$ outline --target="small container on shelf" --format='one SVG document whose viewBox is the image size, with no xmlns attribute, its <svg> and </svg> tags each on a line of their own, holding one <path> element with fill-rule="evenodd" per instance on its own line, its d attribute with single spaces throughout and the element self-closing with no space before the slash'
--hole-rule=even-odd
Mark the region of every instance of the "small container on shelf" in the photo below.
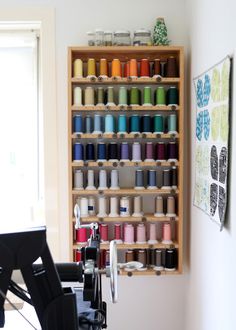
<svg viewBox="0 0 236 330">
<path fill-rule="evenodd" d="M 112 31 L 104 31 L 104 46 L 112 46 L 112 39 L 113 35 Z"/>
<path fill-rule="evenodd" d="M 88 31 L 87 34 L 88 46 L 95 46 L 95 33 L 92 31 Z"/>
<path fill-rule="evenodd" d="M 123 30 L 119 30 L 114 32 L 114 36 L 113 45 L 118 46 L 130 46 L 131 44 L 131 42 L 130 31 Z"/>
<path fill-rule="evenodd" d="M 146 29 L 140 29 L 135 31 L 134 30 L 134 34 L 133 45 L 136 46 L 151 46 L 152 44 L 151 31 Z"/>
<path fill-rule="evenodd" d="M 95 45 L 98 46 L 103 46 L 104 44 L 104 31 L 100 29 L 96 29 L 95 32 Z"/>
</svg>

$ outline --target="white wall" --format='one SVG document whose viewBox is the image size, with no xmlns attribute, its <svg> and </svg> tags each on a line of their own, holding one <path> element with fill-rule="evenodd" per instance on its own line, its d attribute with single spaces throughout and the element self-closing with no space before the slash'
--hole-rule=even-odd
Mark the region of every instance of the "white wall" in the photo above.
<svg viewBox="0 0 236 330">
<path fill-rule="evenodd" d="M 236 315 L 235 311 L 236 299 L 236 288 L 235 284 L 236 272 L 236 260 L 235 256 L 236 246 L 236 225 L 235 221 L 236 205 L 235 201 L 236 191 L 236 174 L 233 169 L 236 159 L 235 131 L 236 117 L 232 110 L 231 124 L 232 132 L 231 138 L 230 173 L 229 181 L 230 185 L 229 190 L 231 197 L 229 201 L 229 212 L 227 218 L 227 226 L 221 233 L 217 226 L 209 220 L 206 215 L 195 207 L 191 206 L 190 225 L 189 231 L 190 235 L 189 245 L 190 249 L 189 262 L 189 280 L 188 297 L 186 313 L 186 330 L 236 330 Z M 236 44 L 235 32 L 236 28 L 236 22 L 235 17 L 236 5 L 234 0 L 187 0 L 189 26 L 191 89 L 191 104 L 188 110 L 191 114 L 191 120 L 189 124 L 191 128 L 191 170 L 191 205 L 193 200 L 194 169 L 195 99 L 192 78 L 198 75 L 229 54 L 235 56 Z M 236 95 L 236 85 L 233 85 L 233 99 Z"/>
</svg>

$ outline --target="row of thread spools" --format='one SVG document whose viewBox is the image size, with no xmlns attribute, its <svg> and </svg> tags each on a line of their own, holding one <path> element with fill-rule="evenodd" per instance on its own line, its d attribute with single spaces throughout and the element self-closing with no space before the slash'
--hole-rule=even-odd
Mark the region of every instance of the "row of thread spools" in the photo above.
<svg viewBox="0 0 236 330">
<path fill-rule="evenodd" d="M 153 92 L 151 86 L 146 86 L 141 90 L 133 85 L 129 90 L 124 86 L 120 86 L 117 95 L 113 86 L 108 86 L 106 90 L 102 87 L 99 87 L 96 89 L 90 86 L 88 86 L 84 89 L 76 85 L 73 90 L 73 105 L 76 106 L 108 106 L 129 106 L 127 105 L 137 106 L 141 105 L 146 106 L 151 106 L 155 105 L 162 106 L 168 105 L 169 106 L 177 106 L 179 102 L 178 90 L 176 86 L 170 86 L 169 88 L 165 88 L 162 86 L 158 86 Z"/>
<path fill-rule="evenodd" d="M 148 78 L 155 76 L 170 77 L 178 77 L 178 68 L 177 64 L 176 57 L 170 55 L 165 61 L 157 58 L 150 62 L 149 59 L 145 58 L 139 60 L 135 59 L 131 59 L 123 62 L 119 59 L 115 58 L 110 63 L 106 58 L 102 58 L 98 61 L 93 58 L 89 58 L 86 62 L 81 59 L 76 59 L 73 63 L 73 77 L 77 78 L 88 77 L 100 77 L 104 78 L 109 77 L 127 77 L 135 78 L 139 77 Z"/>
<path fill-rule="evenodd" d="M 157 170 L 151 169 L 146 171 L 139 169 L 135 170 L 135 179 L 133 185 L 134 189 L 145 189 L 145 187 L 148 189 L 155 189 L 159 188 L 164 189 L 176 189 L 178 185 L 177 170 L 176 166 L 171 167 L 163 169 L 163 168 Z M 96 190 L 94 189 L 103 190 L 109 189 L 114 190 L 120 190 L 119 178 L 120 172 L 115 169 L 110 171 L 110 179 L 108 180 L 108 171 L 104 169 L 99 170 L 98 177 L 98 182 L 95 187 L 95 174 L 94 170 L 88 170 L 86 173 L 79 169 L 74 171 L 74 186 L 73 184 L 75 190 Z M 84 183 L 86 181 L 87 184 L 85 188 Z M 85 181 L 84 175 L 87 176 Z M 108 182 L 109 180 L 109 188 L 108 186 Z M 146 180 L 144 179 L 146 175 Z"/>
<path fill-rule="evenodd" d="M 102 142 L 98 142 L 96 145 L 90 142 L 85 145 L 79 142 L 75 142 L 73 145 L 72 160 L 75 162 L 85 161 L 89 161 L 106 162 L 104 161 L 119 162 L 117 161 L 126 162 L 132 161 L 134 162 L 151 161 L 155 161 L 159 162 L 163 161 L 176 162 L 178 159 L 178 145 L 175 141 L 171 141 L 167 143 L 163 142 L 159 142 L 155 144 L 152 142 L 146 142 L 144 146 L 138 142 L 134 142 L 130 144 L 127 142 L 122 142 L 119 144 L 115 142 L 106 143 Z"/>
<path fill-rule="evenodd" d="M 77 202 L 80 208 L 81 217 L 91 217 L 96 216 L 99 218 L 109 217 L 113 218 L 118 217 L 144 217 L 143 206 L 143 200 L 142 196 L 135 196 L 132 198 L 128 196 L 116 197 L 118 196 L 111 196 L 109 199 L 104 196 L 99 196 L 96 203 L 95 197 L 91 196 L 87 197 L 81 197 L 77 198 Z M 176 208 L 176 197 L 170 195 L 165 198 L 160 195 L 155 197 L 153 204 L 154 204 L 154 210 L 153 215 L 158 218 L 167 217 L 175 218 L 177 213 Z M 149 202 L 149 207 L 151 206 L 151 202 Z"/>
<path fill-rule="evenodd" d="M 126 263 L 130 262 L 137 261 L 143 264 L 143 267 L 136 269 L 139 271 L 144 271 L 148 269 L 152 269 L 156 271 L 161 271 L 165 270 L 168 271 L 172 271 L 176 270 L 178 262 L 178 253 L 176 248 L 170 248 L 166 249 L 128 249 L 127 251 L 123 251 L 119 250 L 118 253 L 118 262 L 122 264 L 122 263 Z M 109 250 L 100 250 L 99 267 L 103 269 L 110 264 L 110 254 Z M 78 262 L 82 259 L 81 249 L 75 249 L 74 252 L 74 261 Z M 124 269 L 129 272 L 132 271 L 131 268 L 125 267 Z"/>
<path fill-rule="evenodd" d="M 124 134 L 130 133 L 135 134 L 145 133 L 146 134 L 152 133 L 157 134 L 161 134 L 165 133 L 172 134 L 177 134 L 177 114 L 172 114 L 165 116 L 161 114 L 156 114 L 153 116 L 146 114 L 141 116 L 137 114 L 134 114 L 128 117 L 124 114 L 120 114 L 117 119 L 114 115 L 108 114 L 102 116 L 96 113 L 93 117 L 89 115 L 84 117 L 77 114 L 73 116 L 73 133 L 80 134 L 86 133 L 87 134 L 100 134 L 104 133 L 111 134 L 115 133 Z"/>
</svg>

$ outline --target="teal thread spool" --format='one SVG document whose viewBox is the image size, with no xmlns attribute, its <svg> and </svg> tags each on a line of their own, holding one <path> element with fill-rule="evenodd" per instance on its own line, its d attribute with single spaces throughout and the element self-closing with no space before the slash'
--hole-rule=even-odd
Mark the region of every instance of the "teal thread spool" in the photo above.
<svg viewBox="0 0 236 330">
<path fill-rule="evenodd" d="M 127 126 L 126 119 L 126 115 L 121 114 L 120 116 L 119 114 L 118 121 L 118 133 L 121 133 L 126 134 L 127 132 Z"/>
<path fill-rule="evenodd" d="M 111 86 L 110 85 L 107 89 L 107 106 L 113 106 L 115 105 L 114 100 L 114 88 Z"/>
<path fill-rule="evenodd" d="M 172 114 L 168 116 L 168 133 L 171 134 L 176 134 L 177 132 L 177 118 L 176 114 Z"/>
<path fill-rule="evenodd" d="M 115 133 L 115 127 L 114 118 L 111 114 L 107 114 L 105 117 L 105 133 L 111 133 L 109 134 Z"/>
<path fill-rule="evenodd" d="M 152 99 L 151 95 L 152 91 L 151 92 L 151 87 L 147 86 L 145 86 L 143 90 L 143 105 L 146 106 L 152 106 Z"/>
<path fill-rule="evenodd" d="M 165 90 L 163 86 L 159 86 L 156 91 L 156 105 L 166 105 L 166 94 Z"/>
<path fill-rule="evenodd" d="M 167 94 L 167 105 L 170 106 L 177 106 L 179 101 L 178 100 L 178 91 L 176 87 L 174 86 L 172 86 L 168 89 Z"/>
<path fill-rule="evenodd" d="M 163 134 L 164 132 L 164 120 L 163 115 L 157 114 L 154 117 L 154 133 L 157 134 Z"/>
<path fill-rule="evenodd" d="M 130 119 L 130 133 L 140 133 L 140 119 L 139 115 L 135 114 L 131 116 Z"/>
<path fill-rule="evenodd" d="M 119 105 L 122 106 L 127 106 L 128 103 L 127 98 L 128 100 L 127 93 L 127 88 L 122 86 L 119 89 Z"/>
<path fill-rule="evenodd" d="M 104 91 L 103 87 L 98 87 L 97 94 L 97 105 L 100 106 L 104 105 Z"/>
<path fill-rule="evenodd" d="M 130 105 L 136 105 L 134 106 L 140 105 L 140 92 L 138 88 L 136 87 L 131 87 L 130 96 Z"/>
</svg>

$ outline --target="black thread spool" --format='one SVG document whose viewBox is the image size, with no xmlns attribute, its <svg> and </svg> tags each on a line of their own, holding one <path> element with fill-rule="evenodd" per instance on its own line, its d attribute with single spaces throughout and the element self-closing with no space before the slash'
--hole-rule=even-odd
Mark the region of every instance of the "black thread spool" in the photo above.
<svg viewBox="0 0 236 330">
<path fill-rule="evenodd" d="M 171 179 L 172 187 L 173 189 L 177 189 L 178 183 L 177 169 L 175 166 L 171 168 Z"/>
<path fill-rule="evenodd" d="M 165 189 L 171 189 L 171 177 L 170 173 L 171 174 L 169 169 L 165 169 L 164 171 L 163 169 L 163 184 L 162 188 Z"/>
<path fill-rule="evenodd" d="M 108 160 L 111 161 L 118 161 L 118 146 L 116 142 L 112 142 L 108 144 Z"/>
<path fill-rule="evenodd" d="M 172 271 L 176 270 L 177 264 L 177 253 L 176 249 L 166 249 L 165 254 L 165 270 L 170 271 Z"/>
<path fill-rule="evenodd" d="M 88 143 L 86 146 L 86 160 L 89 161 L 94 161 L 95 159 L 95 151 L 94 144 L 92 143 Z"/>
<path fill-rule="evenodd" d="M 156 249 L 149 249 L 148 252 L 148 262 L 150 267 L 155 267 L 156 261 Z"/>
</svg>

